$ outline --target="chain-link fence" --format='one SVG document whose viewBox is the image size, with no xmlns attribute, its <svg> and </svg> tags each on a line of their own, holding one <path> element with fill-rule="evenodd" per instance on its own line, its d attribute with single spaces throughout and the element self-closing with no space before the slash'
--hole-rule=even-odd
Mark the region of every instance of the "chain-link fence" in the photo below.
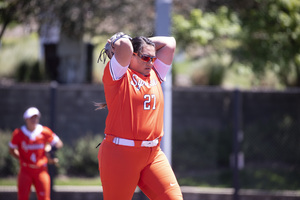
<svg viewBox="0 0 300 200">
<path fill-rule="evenodd" d="M 178 115 L 182 115 L 181 118 L 177 116 L 173 121 L 173 166 L 181 184 L 186 185 L 203 185 L 227 187 L 235 187 L 242 189 L 293 190 L 300 190 L 300 90 L 288 91 L 235 91 L 197 90 L 192 96 L 190 91 L 181 91 L 174 94 L 174 98 L 184 98 L 181 104 L 174 100 L 173 115 Z M 236 166 L 239 170 L 233 171 L 236 157 Z M 180 112 L 177 107 L 183 107 Z M 183 116 L 182 110 L 187 114 Z M 233 157 L 236 150 L 237 156 Z"/>
<path fill-rule="evenodd" d="M 244 137 L 241 143 L 241 149 L 245 157 L 245 166 L 240 174 L 241 187 L 246 188 L 251 188 L 256 187 L 266 189 L 292 189 L 296 190 L 300 188 L 300 100 L 300 92 L 286 92 L 247 92 L 243 93 L 243 127 Z"/>
<path fill-rule="evenodd" d="M 172 165 L 181 186 L 196 186 L 233 187 L 235 182 L 238 188 L 243 189 L 299 190 L 300 186 L 300 90 L 286 91 L 235 91 L 209 87 L 173 88 L 172 123 L 172 142 L 173 146 L 172 155 Z M 89 133 L 98 134 L 103 132 L 107 110 L 95 113 L 92 101 L 103 100 L 103 90 L 100 86 L 84 86 L 76 87 L 58 86 L 56 92 L 54 120 L 57 132 L 66 144 L 71 141 L 70 138 L 79 138 Z M 49 86 L 22 85 L 1 88 L 0 92 L 6 98 L 0 98 L 0 128 L 4 130 L 11 130 L 22 123 L 22 112 L 30 105 L 35 105 L 40 108 L 43 114 L 42 123 L 49 126 L 53 110 L 51 106 L 51 91 Z M 234 172 L 234 151 L 239 152 L 240 170 Z M 6 141 L 3 146 L 7 150 Z M 8 163 L 4 161 L 0 163 Z"/>
</svg>

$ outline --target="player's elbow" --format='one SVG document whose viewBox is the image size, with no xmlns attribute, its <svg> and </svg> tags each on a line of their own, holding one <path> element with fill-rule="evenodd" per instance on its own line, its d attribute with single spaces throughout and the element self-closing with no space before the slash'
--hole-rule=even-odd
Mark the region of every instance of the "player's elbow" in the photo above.
<svg viewBox="0 0 300 200">
<path fill-rule="evenodd" d="M 121 52 L 129 52 L 127 53 L 132 54 L 133 52 L 133 47 L 131 41 L 127 38 L 122 38 L 118 40 L 114 45 L 115 50 L 116 52 L 114 53 Z"/>
<path fill-rule="evenodd" d="M 19 154 L 18 150 L 13 148 L 9 148 L 9 153 L 14 157 L 18 159 L 19 158 Z"/>
<path fill-rule="evenodd" d="M 169 37 L 169 40 L 167 45 L 170 50 L 174 52 L 176 48 L 176 39 L 173 37 Z"/>
<path fill-rule="evenodd" d="M 58 149 L 62 148 L 63 146 L 63 142 L 60 140 L 58 140 L 58 141 L 54 146 Z"/>
</svg>

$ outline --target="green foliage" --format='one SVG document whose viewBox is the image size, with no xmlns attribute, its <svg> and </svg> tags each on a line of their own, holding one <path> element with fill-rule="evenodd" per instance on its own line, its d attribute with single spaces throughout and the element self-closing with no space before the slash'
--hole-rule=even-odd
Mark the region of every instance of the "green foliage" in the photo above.
<svg viewBox="0 0 300 200">
<path fill-rule="evenodd" d="M 98 165 L 98 160 L 97 156 L 99 148 L 96 148 L 97 144 L 103 140 L 102 136 L 88 134 L 78 139 L 71 145 L 65 144 L 62 149 L 57 150 L 56 155 L 59 159 L 58 173 L 70 176 L 77 176 L 92 177 L 99 176 Z M 9 148 L 8 144 L 11 139 L 11 131 L 0 131 L 0 177 L 12 176 L 16 176 L 18 172 L 19 164 L 17 160 L 9 154 Z"/>
<path fill-rule="evenodd" d="M 173 132 L 173 146 L 173 150 L 172 165 L 174 170 L 178 177 L 178 180 L 181 185 L 198 186 L 231 187 L 231 180 L 232 176 L 230 173 L 231 169 L 229 167 L 229 156 L 231 152 L 232 143 L 231 142 L 231 133 L 226 131 L 222 132 L 214 132 L 210 130 L 203 130 L 198 132 L 192 131 L 188 131 L 184 133 Z"/>
<path fill-rule="evenodd" d="M 225 7 L 221 7 L 214 13 L 205 13 L 198 9 L 194 9 L 190 13 L 189 19 L 179 15 L 173 15 L 173 33 L 180 47 L 186 50 L 192 47 L 199 45 L 204 47 L 204 52 L 199 56 L 203 58 L 207 54 L 218 53 L 228 53 L 232 54 L 233 62 L 239 62 L 243 65 L 250 66 L 259 79 L 263 79 L 267 72 L 272 71 L 277 77 L 281 84 L 288 86 L 300 86 L 300 51 L 298 47 L 300 46 L 300 4 L 298 0 L 257 0 L 233 11 Z M 188 52 L 188 54 L 193 56 L 193 51 Z"/>
<path fill-rule="evenodd" d="M 179 184 L 183 186 L 191 186 L 212 187 L 223 187 L 228 188 L 232 187 L 232 174 L 230 169 L 228 169 L 222 170 L 218 169 L 216 170 L 201 170 L 200 172 L 194 173 L 185 174 L 184 176 L 178 176 L 177 175 Z"/>
<path fill-rule="evenodd" d="M 16 72 L 16 76 L 15 78 L 17 82 L 39 82 L 43 81 L 45 76 L 41 69 L 39 61 L 29 62 L 31 61 L 22 61 L 18 66 Z"/>
<path fill-rule="evenodd" d="M 300 42 L 300 2 L 297 0 L 257 0 L 253 7 L 243 9 L 239 11 L 239 16 L 241 20 L 243 29 L 243 34 L 240 35 L 241 47 L 232 52 L 242 61 L 249 63 L 257 74 L 263 74 L 268 69 L 274 70 L 283 84 L 290 86 L 300 86 L 300 69 L 299 58 L 300 52 L 299 48 Z"/>
<path fill-rule="evenodd" d="M 173 165 L 174 169 L 178 172 L 191 171 L 199 171 L 207 169 L 216 169 L 220 163 L 224 163 L 224 159 L 228 161 L 228 154 L 231 149 L 231 143 L 227 141 L 230 137 L 230 133 L 226 132 L 222 133 L 215 132 L 207 130 L 208 131 L 199 131 L 201 132 L 189 131 L 185 132 L 184 134 L 175 132 L 173 134 L 173 143 L 172 145 L 177 148 L 173 148 Z"/>
<path fill-rule="evenodd" d="M 5 22 L 6 25 L 13 22 L 29 22 L 34 21 L 40 31 L 42 28 L 41 24 L 53 25 L 59 21 L 61 32 L 71 38 L 80 39 L 85 35 L 94 35 L 106 33 L 110 35 L 116 31 L 131 32 L 140 35 L 147 35 L 154 32 L 154 23 L 148 23 L 153 20 L 154 12 L 154 6 L 153 1 L 144 0 L 136 1 L 103 0 L 84 1 L 78 0 L 45 0 L 41 1 L 35 0 L 19 0 L 17 1 L 7 1 L 7 3 L 0 4 L 0 22 Z M 149 12 L 144 12 L 146 7 Z M 137 16 L 143 16 L 138 18 Z"/>
<path fill-rule="evenodd" d="M 297 190 L 299 187 L 299 171 L 296 165 L 288 165 L 289 162 L 295 162 L 299 156 L 298 146 L 299 142 L 299 137 L 294 130 L 294 134 L 281 134 L 288 128 L 299 130 L 299 125 L 288 116 L 284 116 L 280 121 L 275 128 L 269 130 L 265 123 L 258 124 L 245 130 L 247 133 L 244 141 L 243 148 L 246 158 L 246 167 L 240 173 L 241 183 L 243 188 L 259 189 L 286 189 Z M 229 165 L 229 156 L 231 152 L 232 143 L 231 142 L 232 138 L 231 131 L 217 132 L 201 130 L 201 132 L 189 131 L 183 133 L 177 132 L 173 132 L 173 151 L 173 168 L 181 185 L 199 186 L 228 187 L 232 187 L 232 174 Z M 56 154 L 59 159 L 59 165 L 58 170 L 60 175 L 65 175 L 68 177 L 95 177 L 99 176 L 97 155 L 99 149 L 95 148 L 102 139 L 102 135 L 95 135 L 88 134 L 79 138 L 71 145 L 65 144 L 63 148 L 57 151 Z M 19 166 L 18 161 L 11 156 L 8 151 L 8 143 L 11 137 L 11 131 L 0 131 L 0 177 L 16 176 L 18 171 Z M 81 185 L 83 181 L 79 180 L 70 181 L 67 177 L 58 181 L 60 185 L 72 184 Z M 94 178 L 91 185 L 95 185 L 100 184 L 100 179 Z M 287 163 L 275 164 L 275 161 L 279 158 Z M 15 180 L 10 179 L 8 185 L 15 185 Z M 0 182 L 0 186 L 8 184 Z M 256 140 L 251 139 L 256 137 Z"/>
<path fill-rule="evenodd" d="M 71 176 L 82 176 L 93 177 L 99 175 L 98 164 L 98 148 L 96 148 L 97 144 L 102 141 L 102 137 L 99 135 L 94 135 L 88 134 L 83 137 L 77 139 L 71 146 L 66 144 L 62 149 L 57 151 L 57 155 L 59 159 L 60 166 L 59 173 L 64 174 Z"/>
<path fill-rule="evenodd" d="M 1 131 L 0 129 L 0 176 L 2 177 L 13 176 L 17 175 L 19 167 L 19 165 L 18 161 L 14 157 L 9 154 L 9 147 L 8 145 L 11 138 L 11 132 L 9 131 Z"/>
<path fill-rule="evenodd" d="M 253 168 L 248 168 L 241 170 L 240 175 L 240 182 L 244 189 L 251 189 L 255 187 L 256 189 L 273 190 L 284 190 L 282 189 L 291 190 L 299 190 L 299 179 L 300 175 L 299 170 L 291 169 L 287 169 L 283 170 L 279 168 L 278 169 L 274 168 L 267 167 L 263 168 L 262 167 L 256 168 L 258 167 L 251 167 Z"/>
<path fill-rule="evenodd" d="M 211 55 L 213 56 L 209 56 L 202 59 L 201 60 L 198 65 L 193 68 L 191 75 L 191 79 L 193 84 L 196 85 L 204 85 L 217 86 L 222 85 L 229 63 L 228 62 L 229 58 L 225 56 L 221 57 L 216 55 Z"/>
<path fill-rule="evenodd" d="M 40 62 L 37 61 L 33 63 L 29 76 L 29 80 L 33 82 L 40 82 L 44 79 L 44 75 L 41 69 Z"/>
<path fill-rule="evenodd" d="M 199 9 L 192 10 L 188 19 L 181 15 L 173 15 L 173 33 L 180 48 L 185 49 L 188 55 L 193 59 L 203 59 L 204 65 L 200 65 L 192 71 L 191 79 L 193 84 L 198 85 L 221 85 L 224 79 L 226 72 L 231 62 L 225 62 L 221 59 L 228 53 L 230 48 L 236 48 L 235 39 L 241 30 L 238 17 L 235 13 L 231 12 L 225 7 L 221 7 L 214 13 L 204 13 Z M 200 45 L 204 47 L 201 49 L 196 47 Z"/>
<path fill-rule="evenodd" d="M 239 19 L 236 14 L 232 13 L 225 7 L 220 7 L 216 13 L 204 13 L 199 9 L 195 9 L 191 11 L 188 19 L 186 19 L 181 15 L 173 15 L 173 33 L 177 40 L 177 42 L 182 48 L 186 48 L 190 45 L 194 44 L 205 45 L 211 44 L 215 40 L 219 38 L 226 37 L 233 37 L 237 35 L 240 31 Z"/>
</svg>

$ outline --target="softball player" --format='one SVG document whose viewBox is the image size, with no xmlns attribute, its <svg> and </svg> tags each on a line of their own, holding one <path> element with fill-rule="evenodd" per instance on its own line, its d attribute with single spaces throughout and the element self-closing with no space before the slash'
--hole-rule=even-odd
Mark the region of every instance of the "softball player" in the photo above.
<svg viewBox="0 0 300 200">
<path fill-rule="evenodd" d="M 176 40 L 172 37 L 154 37 L 150 38 L 142 37 L 137 37 L 132 39 L 126 35 L 117 33 L 117 37 L 111 37 L 106 46 L 110 46 L 111 52 L 105 52 L 111 59 L 106 66 L 103 75 L 103 81 L 108 112 L 105 131 L 105 138 L 100 146 L 98 155 L 100 176 L 103 188 L 103 195 L 105 200 L 114 200 L 118 199 L 127 200 L 131 199 L 137 186 L 151 199 L 160 200 L 182 200 L 182 193 L 172 169 L 165 155 L 160 148 L 160 142 L 163 135 L 163 116 L 164 102 L 161 84 L 165 79 L 172 62 L 176 45 Z"/>
<path fill-rule="evenodd" d="M 31 107 L 26 110 L 23 116 L 26 123 L 26 125 L 24 125 L 20 128 L 15 129 L 13 132 L 12 138 L 9 144 L 10 149 L 10 153 L 19 160 L 20 165 L 20 169 L 18 177 L 18 200 L 29 200 L 30 190 L 32 183 L 35 187 L 38 200 L 50 200 L 50 177 L 48 173 L 47 165 L 48 159 L 46 155 L 45 148 L 47 144 L 49 144 L 57 148 L 61 148 L 63 144 L 59 137 L 48 128 L 39 124 L 39 119 L 41 115 L 38 109 L 34 107 Z"/>
</svg>

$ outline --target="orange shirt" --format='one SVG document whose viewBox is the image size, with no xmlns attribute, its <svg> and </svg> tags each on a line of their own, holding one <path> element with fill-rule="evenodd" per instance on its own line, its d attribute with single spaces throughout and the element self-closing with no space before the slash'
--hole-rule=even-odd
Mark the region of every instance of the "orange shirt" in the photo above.
<svg viewBox="0 0 300 200">
<path fill-rule="evenodd" d="M 46 165 L 48 160 L 45 154 L 45 150 L 44 149 L 46 144 L 49 143 L 53 145 L 58 141 L 58 138 L 55 133 L 54 133 L 47 127 L 41 125 L 37 125 L 36 129 L 34 131 L 30 132 L 26 127 L 27 126 L 23 126 L 14 130 L 13 133 L 11 141 L 9 144 L 10 148 L 17 148 L 19 152 L 19 158 L 20 164 L 21 166 L 28 165 L 39 167 Z"/>
<path fill-rule="evenodd" d="M 110 68 L 110 61 L 105 68 L 103 76 L 103 81 L 106 100 L 108 111 L 108 115 L 106 119 L 106 123 L 105 134 L 128 139 L 139 140 L 151 140 L 163 136 L 163 115 L 164 103 L 163 94 L 161 86 L 161 80 L 153 69 L 151 70 L 150 75 L 146 77 L 128 68 L 125 74 L 119 80 L 114 80 L 112 72 Z"/>
</svg>

